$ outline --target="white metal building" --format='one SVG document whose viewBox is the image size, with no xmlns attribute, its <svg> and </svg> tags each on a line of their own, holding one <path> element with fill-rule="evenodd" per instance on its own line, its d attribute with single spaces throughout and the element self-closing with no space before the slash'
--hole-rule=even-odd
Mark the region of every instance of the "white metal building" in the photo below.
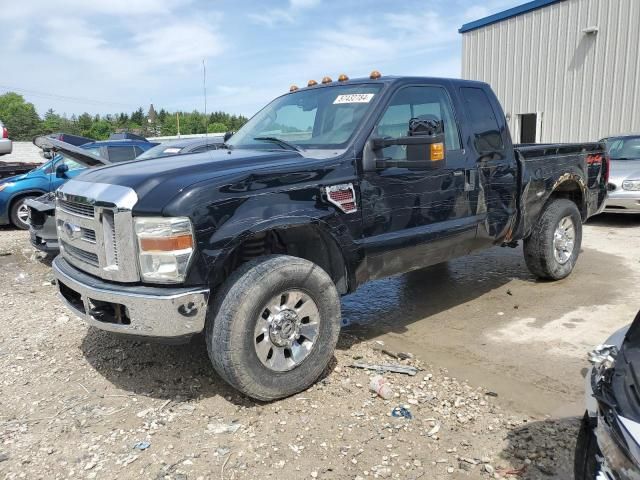
<svg viewBox="0 0 640 480">
<path fill-rule="evenodd" d="M 459 30 L 463 37 L 463 55 L 462 78 L 487 81 L 495 90 L 504 108 L 514 140 L 516 143 L 594 141 L 608 135 L 640 130 L 640 0 L 535 0 L 503 12 L 463 25 Z"/>
</svg>

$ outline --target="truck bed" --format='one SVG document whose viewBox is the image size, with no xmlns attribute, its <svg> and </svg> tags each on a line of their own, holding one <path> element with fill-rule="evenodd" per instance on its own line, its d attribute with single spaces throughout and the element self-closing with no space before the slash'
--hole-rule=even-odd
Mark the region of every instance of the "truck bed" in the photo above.
<svg viewBox="0 0 640 480">
<path fill-rule="evenodd" d="M 524 238 L 528 236 L 543 207 L 549 198 L 549 192 L 558 192 L 558 186 L 563 185 L 578 184 L 582 197 L 578 203 L 584 205 L 581 213 L 584 220 L 600 210 L 606 197 L 606 186 L 608 175 L 608 165 L 604 145 L 596 142 L 586 143 L 531 144 L 514 146 L 519 165 L 520 198 L 518 207 L 519 215 L 515 238 Z M 568 197 L 576 193 L 567 194 Z"/>
</svg>

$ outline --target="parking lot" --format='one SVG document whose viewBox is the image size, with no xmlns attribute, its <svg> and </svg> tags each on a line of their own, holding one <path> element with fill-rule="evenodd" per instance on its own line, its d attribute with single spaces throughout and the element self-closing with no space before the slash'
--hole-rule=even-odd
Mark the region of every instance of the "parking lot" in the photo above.
<svg viewBox="0 0 640 480">
<path fill-rule="evenodd" d="M 0 313 L 0 478 L 439 478 L 569 478 L 578 417 L 582 409 L 583 373 L 586 351 L 633 318 L 637 310 L 637 283 L 640 276 L 640 219 L 628 216 L 599 216 L 585 227 L 582 255 L 572 276 L 557 283 L 537 283 L 524 266 L 521 249 L 495 249 L 429 269 L 371 283 L 342 301 L 345 326 L 334 361 L 322 380 L 308 391 L 282 401 L 265 404 L 249 400 L 226 385 L 212 370 L 201 338 L 185 346 L 149 344 L 119 338 L 86 327 L 70 315 L 56 297 L 49 265 L 28 246 L 27 233 L 5 228 L 0 231 L 0 289 L 3 309 Z M 355 361 L 374 363 L 402 363 L 422 369 L 415 377 L 386 373 L 396 397 L 386 401 L 369 392 L 369 373 L 349 367 Z M 414 418 L 392 417 L 392 408 L 405 405 Z M 398 361 L 382 351 L 412 353 L 409 360 Z"/>
</svg>

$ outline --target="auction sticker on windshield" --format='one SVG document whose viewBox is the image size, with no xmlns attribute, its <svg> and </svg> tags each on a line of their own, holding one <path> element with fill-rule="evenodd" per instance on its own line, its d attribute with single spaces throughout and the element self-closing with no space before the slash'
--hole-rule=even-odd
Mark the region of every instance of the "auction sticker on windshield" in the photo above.
<svg viewBox="0 0 640 480">
<path fill-rule="evenodd" d="M 338 95 L 332 104 L 360 103 L 369 103 L 375 94 L 371 93 L 363 94 L 359 94 L 346 94 Z"/>
</svg>

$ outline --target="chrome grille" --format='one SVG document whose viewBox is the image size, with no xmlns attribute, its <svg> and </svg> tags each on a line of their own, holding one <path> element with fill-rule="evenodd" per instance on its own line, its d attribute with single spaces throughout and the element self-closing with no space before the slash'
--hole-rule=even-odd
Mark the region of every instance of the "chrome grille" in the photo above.
<svg viewBox="0 0 640 480">
<path fill-rule="evenodd" d="M 85 228 L 81 228 L 81 238 L 87 241 L 92 243 L 96 243 L 96 234 L 94 230 Z"/>
<path fill-rule="evenodd" d="M 58 199 L 59 208 L 68 213 L 85 217 L 90 218 L 94 218 L 95 214 L 95 210 L 93 206 L 76 202 Z"/>
<path fill-rule="evenodd" d="M 85 262 L 95 267 L 99 267 L 99 262 L 98 255 L 94 253 L 83 250 L 79 248 L 75 247 L 64 241 L 61 241 L 61 245 L 63 246 L 65 252 L 81 261 Z"/>
<path fill-rule="evenodd" d="M 122 186 L 85 182 L 72 179 L 67 182 L 57 191 L 56 220 L 62 255 L 70 264 L 90 274 L 107 280 L 121 282 L 136 282 L 141 279 L 138 270 L 137 251 L 133 230 L 133 221 L 131 210 L 137 201 L 137 196 L 133 190 Z"/>
</svg>

